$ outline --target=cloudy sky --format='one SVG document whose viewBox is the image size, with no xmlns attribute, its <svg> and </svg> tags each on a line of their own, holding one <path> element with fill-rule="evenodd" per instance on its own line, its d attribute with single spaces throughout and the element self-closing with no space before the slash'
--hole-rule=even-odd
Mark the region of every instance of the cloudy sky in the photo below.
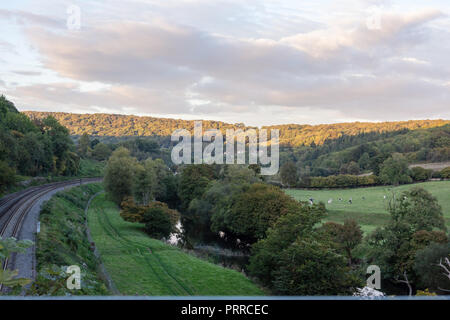
<svg viewBox="0 0 450 320">
<path fill-rule="evenodd" d="M 353 0 L 282 0 L 278 1 L 262 0 L 74 0 L 15 0 L 0 2 L 0 92 L 16 103 L 20 110 L 59 111 L 83 113 L 100 112 L 158 116 L 191 119 L 210 119 L 258 125 L 290 123 L 329 123 L 349 121 L 369 121 L 450 118 L 450 2 L 446 0 L 401 0 L 397 1 Z"/>
</svg>

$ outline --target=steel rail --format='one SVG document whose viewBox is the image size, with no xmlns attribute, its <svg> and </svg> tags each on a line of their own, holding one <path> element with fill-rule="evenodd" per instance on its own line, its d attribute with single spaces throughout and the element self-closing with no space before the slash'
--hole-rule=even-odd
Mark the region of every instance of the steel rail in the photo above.
<svg viewBox="0 0 450 320">
<path fill-rule="evenodd" d="M 87 182 L 100 181 L 98 178 L 89 178 L 87 179 L 83 179 L 60 182 L 48 185 L 41 186 L 36 188 L 32 187 L 33 189 L 23 193 L 16 198 L 9 199 L 4 203 L 13 202 L 8 207 L 0 212 L 0 219 L 9 213 L 3 225 L 0 230 L 0 236 L 3 237 L 11 226 L 11 221 L 17 216 L 17 220 L 15 222 L 12 226 L 12 232 L 11 237 L 17 237 L 21 229 L 22 223 L 26 216 L 40 198 L 46 194 L 56 189 L 67 186 L 85 183 Z M 10 259 L 6 258 L 2 266 L 3 271 L 7 269 L 10 261 Z M 2 290 L 4 285 L 0 284 L 0 293 Z M 19 217 L 17 215 L 19 211 Z"/>
</svg>

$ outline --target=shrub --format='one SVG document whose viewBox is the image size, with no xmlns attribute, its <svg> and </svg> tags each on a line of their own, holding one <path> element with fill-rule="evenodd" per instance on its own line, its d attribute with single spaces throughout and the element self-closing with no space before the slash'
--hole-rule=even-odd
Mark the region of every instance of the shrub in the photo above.
<svg viewBox="0 0 450 320">
<path fill-rule="evenodd" d="M 175 226 L 178 222 L 180 218 L 178 211 L 169 208 L 167 204 L 162 202 L 156 201 L 151 202 L 149 205 L 144 206 L 136 205 L 132 197 L 127 197 L 121 204 L 122 208 L 120 214 L 120 215 L 125 221 L 132 222 L 138 222 L 145 223 L 144 215 L 151 209 L 159 209 L 163 211 L 169 218 L 172 225 L 172 232 L 175 232 Z"/>
<path fill-rule="evenodd" d="M 334 176 L 322 177 L 310 177 L 307 182 L 305 179 L 302 183 L 309 183 L 304 187 L 321 188 L 334 188 L 353 187 L 370 186 L 379 184 L 379 179 L 374 175 L 365 176 L 345 175 L 332 175 Z"/>
<path fill-rule="evenodd" d="M 441 171 L 434 171 L 432 174 L 432 178 L 438 179 L 442 179 Z"/>
<path fill-rule="evenodd" d="M 122 200 L 121 207 L 120 215 L 125 221 L 132 222 L 142 222 L 143 216 L 145 212 L 146 207 L 142 206 L 137 206 L 134 201 L 132 197 L 127 197 L 123 202 Z"/>
<path fill-rule="evenodd" d="M 161 207 L 153 206 L 155 207 L 149 207 L 144 214 L 142 221 L 145 223 L 145 232 L 152 237 L 159 239 L 166 237 L 167 238 L 170 234 L 172 230 L 172 225 L 171 220 L 167 212 Z"/>
<path fill-rule="evenodd" d="M 440 174 L 442 179 L 450 179 L 450 167 L 447 167 L 443 169 Z"/>
<path fill-rule="evenodd" d="M 414 181 L 424 181 L 429 180 L 432 176 L 433 171 L 432 170 L 428 170 L 424 168 L 420 167 L 413 167 L 411 170 L 411 176 Z"/>
</svg>

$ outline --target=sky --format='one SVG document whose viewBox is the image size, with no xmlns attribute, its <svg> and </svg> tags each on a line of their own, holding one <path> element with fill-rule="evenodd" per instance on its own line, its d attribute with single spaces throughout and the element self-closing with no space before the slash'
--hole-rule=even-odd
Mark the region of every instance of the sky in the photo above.
<svg viewBox="0 0 450 320">
<path fill-rule="evenodd" d="M 54 111 L 81 113 L 114 113 L 188 119 L 209 119 L 255 126 L 292 123 L 303 124 L 334 123 L 356 121 L 392 121 L 416 119 L 450 119 L 449 95 L 450 85 L 450 2 L 442 0 L 415 1 L 337 0 L 159 0 L 70 0 L 16 0 L 0 2 L 0 92 L 15 103 L 19 110 Z"/>
</svg>

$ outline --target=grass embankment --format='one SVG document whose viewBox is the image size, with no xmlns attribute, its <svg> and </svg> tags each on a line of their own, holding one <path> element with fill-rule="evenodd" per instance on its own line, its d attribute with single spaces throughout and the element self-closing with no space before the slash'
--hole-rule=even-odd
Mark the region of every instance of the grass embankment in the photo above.
<svg viewBox="0 0 450 320">
<path fill-rule="evenodd" d="M 98 275 L 98 268 L 99 262 L 91 249 L 86 236 L 86 225 L 85 208 L 91 196 L 103 189 L 101 184 L 88 184 L 65 191 L 59 192 L 43 205 L 40 215 L 40 231 L 37 235 L 36 254 L 38 275 L 30 294 L 49 295 L 64 295 L 68 294 L 79 295 L 104 295 L 109 294 L 104 282 Z M 75 265 L 81 267 L 81 290 L 67 290 L 66 285 L 66 280 L 68 276 L 64 271 L 64 267 Z"/>
<path fill-rule="evenodd" d="M 185 296 L 190 295 L 260 295 L 264 294 L 259 288 L 243 275 L 236 271 L 224 268 L 199 259 L 183 252 L 177 248 L 151 238 L 143 232 L 143 224 L 126 222 L 120 217 L 118 208 L 115 204 L 107 200 L 103 193 L 92 200 L 88 214 L 88 221 L 92 236 L 101 255 L 101 259 L 117 288 L 123 295 Z"/>
<path fill-rule="evenodd" d="M 387 210 L 387 202 L 392 193 L 398 194 L 413 187 L 422 187 L 435 196 L 442 208 L 447 225 L 450 229 L 450 181 L 436 181 L 432 182 L 427 182 L 410 185 L 404 185 L 396 187 L 388 186 L 348 189 L 305 190 L 295 189 L 287 189 L 286 193 L 292 196 L 296 199 L 306 201 L 310 198 L 313 198 L 315 202 L 320 201 L 324 202 L 329 213 L 325 221 L 333 221 L 342 223 L 345 219 L 350 218 L 355 219 L 361 226 L 364 232 L 370 232 L 379 226 L 383 225 L 388 222 L 390 216 Z M 348 203 L 350 198 L 352 198 L 352 204 Z M 332 203 L 328 203 L 328 199 L 332 199 Z M 344 199 L 341 201 L 337 200 L 340 198 Z"/>
</svg>

